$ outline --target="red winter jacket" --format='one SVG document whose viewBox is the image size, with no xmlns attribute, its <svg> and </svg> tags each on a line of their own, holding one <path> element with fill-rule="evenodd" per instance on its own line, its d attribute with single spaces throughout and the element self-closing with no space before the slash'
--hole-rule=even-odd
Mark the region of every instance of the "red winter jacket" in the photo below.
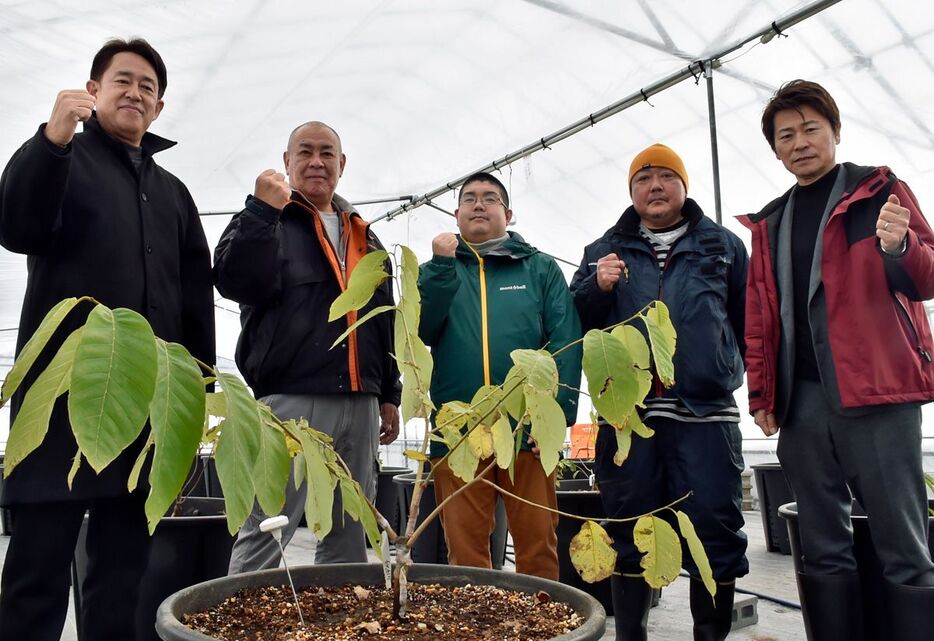
<svg viewBox="0 0 934 641">
<path fill-rule="evenodd" d="M 821 277 L 825 293 L 827 333 L 842 408 L 934 400 L 934 342 L 922 301 L 934 297 L 934 233 L 925 219 L 911 190 L 886 167 L 862 167 L 846 164 L 849 181 L 827 220 L 822 242 Z M 779 345 L 781 334 L 775 255 L 778 225 L 791 190 L 758 213 L 738 218 L 752 233 L 752 252 L 748 276 L 746 311 L 746 364 L 751 414 L 760 409 L 775 413 Z M 894 194 L 911 213 L 905 253 L 897 258 L 884 255 L 875 234 L 878 215 L 889 194 Z M 828 346 L 814 345 L 820 362 Z"/>
</svg>

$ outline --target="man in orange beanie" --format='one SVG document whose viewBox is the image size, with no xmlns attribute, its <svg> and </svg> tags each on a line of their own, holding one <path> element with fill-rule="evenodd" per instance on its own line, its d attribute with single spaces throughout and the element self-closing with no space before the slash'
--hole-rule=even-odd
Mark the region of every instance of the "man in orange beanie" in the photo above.
<svg viewBox="0 0 934 641">
<path fill-rule="evenodd" d="M 653 300 L 665 301 L 678 336 L 674 360 L 676 384 L 665 390 L 657 378 L 640 411 L 641 420 L 656 433 L 651 439 L 633 438 L 628 458 L 620 467 L 613 462 L 617 449 L 616 428 L 600 419 L 595 469 L 606 514 L 614 518 L 637 516 L 691 493 L 677 508 L 689 515 L 706 550 L 718 586 L 715 599 L 705 590 L 690 556 L 683 558 L 691 576 L 690 597 L 695 640 L 721 641 L 731 629 L 734 580 L 748 572 L 741 506 L 741 474 L 743 467 L 738 410 L 732 394 L 742 383 L 745 289 L 748 260 L 744 246 L 737 236 L 705 216 L 696 202 L 687 198 L 688 176 L 682 159 L 669 147 L 657 143 L 637 154 L 628 172 L 632 204 L 612 228 L 587 248 L 571 286 L 584 331 L 610 326 L 633 316 Z M 640 554 L 633 543 L 632 523 L 609 525 L 618 555 L 618 572 L 611 580 L 617 641 L 645 640 L 651 590 L 641 575 Z"/>
</svg>

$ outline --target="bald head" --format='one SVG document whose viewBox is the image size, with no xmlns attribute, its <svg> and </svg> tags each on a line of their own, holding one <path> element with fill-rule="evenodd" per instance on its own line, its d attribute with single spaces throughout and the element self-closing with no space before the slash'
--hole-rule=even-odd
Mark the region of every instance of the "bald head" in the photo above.
<svg viewBox="0 0 934 641">
<path fill-rule="evenodd" d="M 286 171 L 291 188 L 299 192 L 320 211 L 327 212 L 333 211 L 333 196 L 347 160 L 341 150 L 341 143 L 339 137 L 333 128 L 321 122 L 311 121 L 301 125 L 291 132 L 287 150 L 283 156 Z"/>
<path fill-rule="evenodd" d="M 288 142 L 288 148 L 291 149 L 293 142 L 298 134 L 307 127 L 310 128 L 320 128 L 330 131 L 337 140 L 337 147 L 338 151 L 342 151 L 340 138 L 336 131 L 329 125 L 320 121 L 308 121 L 296 127 L 290 134 Z"/>
</svg>

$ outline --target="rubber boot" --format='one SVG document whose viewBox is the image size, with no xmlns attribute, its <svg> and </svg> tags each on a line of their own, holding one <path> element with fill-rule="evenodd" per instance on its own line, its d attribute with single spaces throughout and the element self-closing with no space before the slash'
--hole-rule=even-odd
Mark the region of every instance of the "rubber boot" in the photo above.
<svg viewBox="0 0 934 641">
<path fill-rule="evenodd" d="M 615 575 L 611 577 L 611 588 L 616 630 L 616 641 L 647 641 L 647 624 L 648 614 L 652 597 L 652 590 L 642 577 L 630 577 Z"/>
<path fill-rule="evenodd" d="M 715 597 L 711 596 L 702 582 L 691 578 L 690 585 L 690 606 L 694 624 L 693 631 L 693 637 L 695 641 L 723 641 L 730 632 L 732 625 L 734 593 L 735 582 L 718 583 Z"/>
<path fill-rule="evenodd" d="M 856 572 L 826 575 L 808 574 L 799 572 L 797 576 L 806 634 L 809 641 L 864 641 L 864 631 L 861 594 L 859 576 Z"/>
<path fill-rule="evenodd" d="M 920 587 L 905 585 L 898 585 L 885 581 L 886 592 L 891 618 L 890 629 L 892 633 L 892 638 L 901 641 L 930 641 L 934 628 L 934 587 Z"/>
</svg>

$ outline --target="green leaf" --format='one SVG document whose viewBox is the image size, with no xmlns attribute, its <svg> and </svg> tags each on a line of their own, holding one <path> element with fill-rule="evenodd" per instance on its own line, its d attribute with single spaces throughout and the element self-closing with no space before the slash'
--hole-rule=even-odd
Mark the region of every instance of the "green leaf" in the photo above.
<svg viewBox="0 0 934 641">
<path fill-rule="evenodd" d="M 584 337 L 583 369 L 588 381 L 588 387 L 592 402 L 606 421 L 617 427 L 624 425 L 635 406 L 642 399 L 638 397 L 640 387 L 638 378 L 640 370 L 634 367 L 633 360 L 623 342 L 612 334 L 598 330 L 590 330 Z"/>
<path fill-rule="evenodd" d="M 42 371 L 24 396 L 23 403 L 11 427 L 6 445 L 4 477 L 8 477 L 18 464 L 28 455 L 41 445 L 47 433 L 52 412 L 57 398 L 69 388 L 75 351 L 80 340 L 83 329 L 79 328 L 69 335 L 44 371 Z"/>
<path fill-rule="evenodd" d="M 361 318 L 360 318 L 345 330 L 332 344 L 329 349 L 332 349 L 341 342 L 360 326 L 379 314 L 387 311 L 396 309 L 396 307 L 391 305 L 385 305 L 383 306 L 379 306 L 371 310 Z"/>
<path fill-rule="evenodd" d="M 384 250 L 378 250 L 366 254 L 354 267 L 345 291 L 338 296 L 331 305 L 328 320 L 332 322 L 352 311 L 361 309 L 369 302 L 378 287 L 389 275 L 384 268 L 384 264 L 388 257 L 388 253 Z"/>
<path fill-rule="evenodd" d="M 205 395 L 200 368 L 184 346 L 156 339 L 157 362 L 157 376 L 154 395 L 150 404 L 151 426 L 155 444 L 155 452 L 149 476 L 150 491 L 144 506 L 151 534 L 181 490 L 198 452 L 205 420 Z"/>
<path fill-rule="evenodd" d="M 612 547 L 612 540 L 604 529 L 598 524 L 592 521 L 586 521 L 578 533 L 572 539 L 569 546 L 570 560 L 584 581 L 592 583 L 608 578 L 612 575 L 616 564 L 617 553 Z"/>
<path fill-rule="evenodd" d="M 35 332 L 20 352 L 6 377 L 0 390 L 0 406 L 4 405 L 13 395 L 59 325 L 78 302 L 77 298 L 72 297 L 63 300 L 56 304 L 46 315 Z"/>
<path fill-rule="evenodd" d="M 253 470 L 253 481 L 256 494 L 256 498 L 264 512 L 269 515 L 279 514 L 285 502 L 285 490 L 290 474 L 290 459 L 284 433 L 278 428 L 264 422 L 260 432 L 258 455 Z"/>
<path fill-rule="evenodd" d="M 429 396 L 429 389 L 433 367 L 433 362 L 430 352 L 421 339 L 415 334 L 406 334 L 400 316 L 402 312 L 396 311 L 395 337 L 396 359 L 399 365 L 402 378 L 401 411 L 403 425 L 413 418 L 427 418 L 434 408 Z"/>
<path fill-rule="evenodd" d="M 416 332 L 419 325 L 421 305 L 420 300 L 420 292 L 418 288 L 418 278 L 419 270 L 418 259 L 408 247 L 402 246 L 401 251 L 402 255 L 401 270 L 399 307 L 405 319 L 406 331 L 412 333 Z"/>
<path fill-rule="evenodd" d="M 632 430 L 628 425 L 621 428 L 615 428 L 617 447 L 617 452 L 614 454 L 613 461 L 615 465 L 620 466 L 627 460 L 630 452 L 632 440 Z"/>
<path fill-rule="evenodd" d="M 698 570 L 703 583 L 706 588 L 712 597 L 714 597 L 717 589 L 708 558 L 703 546 L 689 517 L 685 512 L 675 510 L 681 532 L 681 535 L 687 544 L 689 551 Z"/>
<path fill-rule="evenodd" d="M 234 375 L 217 372 L 218 382 L 227 399 L 227 415 L 215 448 L 216 466 L 219 480 L 224 491 L 227 515 L 228 530 L 232 535 L 236 533 L 252 512 L 255 494 L 252 474 L 259 451 L 262 422 L 259 406 L 242 381 Z"/>
<path fill-rule="evenodd" d="M 208 415 L 222 418 L 227 416 L 227 407 L 226 398 L 224 394 L 220 392 L 205 393 L 205 399 L 206 411 Z"/>
<path fill-rule="evenodd" d="M 524 391 L 525 376 L 522 370 L 518 365 L 514 365 L 509 371 L 502 386 L 505 395 L 503 406 L 511 417 L 518 422 L 524 416 L 526 409 Z"/>
<path fill-rule="evenodd" d="M 650 349 L 645 337 L 638 329 L 630 325 L 623 325 L 613 329 L 610 334 L 623 342 L 634 364 L 638 367 L 644 370 L 650 370 Z"/>
<path fill-rule="evenodd" d="M 340 479 L 338 484 L 341 494 L 343 513 L 350 517 L 353 521 L 359 521 L 362 508 L 360 500 L 360 496 L 356 493 L 352 479 Z"/>
<path fill-rule="evenodd" d="M 634 410 L 628 419 L 627 426 L 638 436 L 642 438 L 649 438 L 653 437 L 655 433 L 653 429 L 645 425 L 642 421 L 637 411 Z"/>
<path fill-rule="evenodd" d="M 497 465 L 502 469 L 508 468 L 514 457 L 515 453 L 513 445 L 513 438 L 511 425 L 507 416 L 501 415 L 499 419 L 494 423 L 492 429 L 493 447 L 495 454 Z"/>
<path fill-rule="evenodd" d="M 122 308 L 111 310 L 101 304 L 90 312 L 75 353 L 68 405 L 70 422 L 79 447 L 91 467 L 99 473 L 139 436 L 147 420 L 156 382 L 157 368 L 155 337 L 149 324 L 141 315 L 131 310 Z"/>
<path fill-rule="evenodd" d="M 293 462 L 293 466 L 294 484 L 296 489 L 299 489 L 305 480 L 305 473 L 306 469 L 304 453 L 300 452 L 295 455 Z"/>
<path fill-rule="evenodd" d="M 154 443 L 154 438 L 151 431 L 143 447 L 137 457 L 132 468 L 128 478 L 127 487 L 128 492 L 132 492 L 136 490 L 141 471 L 144 464 Z M 152 534 L 151 529 L 149 534 Z"/>
<path fill-rule="evenodd" d="M 659 588 L 669 585 L 679 574 L 681 567 L 682 555 L 680 541 L 675 531 L 669 523 L 653 515 L 648 515 L 639 518 L 634 528 L 634 541 L 637 548 L 644 553 L 640 563 L 644 570 L 643 576 L 648 584 L 654 588 Z"/>
<path fill-rule="evenodd" d="M 326 457 L 322 444 L 314 440 L 306 431 L 302 430 L 298 434 L 303 448 L 306 471 L 307 490 L 305 508 L 306 518 L 309 528 L 319 540 L 325 537 L 332 529 L 332 512 L 336 480 L 327 467 Z"/>
<path fill-rule="evenodd" d="M 526 387 L 525 393 L 527 406 L 531 420 L 531 435 L 540 451 L 540 460 L 546 475 L 550 474 L 556 467 L 564 447 L 564 443 L 567 431 L 566 418 L 559 404 L 551 394 Z"/>
<path fill-rule="evenodd" d="M 382 539 L 381 532 L 374 513 L 372 506 L 366 497 L 359 483 L 353 480 L 353 486 L 359 500 L 361 507 L 359 517 L 372 549 L 380 560 L 384 560 L 383 549 L 381 543 Z"/>
<path fill-rule="evenodd" d="M 656 301 L 642 316 L 648 330 L 654 359 L 656 372 L 663 385 L 670 387 L 674 385 L 674 367 L 672 361 L 676 346 L 676 331 L 671 322 L 668 308 L 662 301 Z"/>
<path fill-rule="evenodd" d="M 556 363 L 550 353 L 545 350 L 518 349 L 512 351 L 510 355 L 513 361 L 527 378 L 526 384 L 539 391 L 548 393 L 552 395 L 556 394 L 559 379 Z"/>
</svg>

